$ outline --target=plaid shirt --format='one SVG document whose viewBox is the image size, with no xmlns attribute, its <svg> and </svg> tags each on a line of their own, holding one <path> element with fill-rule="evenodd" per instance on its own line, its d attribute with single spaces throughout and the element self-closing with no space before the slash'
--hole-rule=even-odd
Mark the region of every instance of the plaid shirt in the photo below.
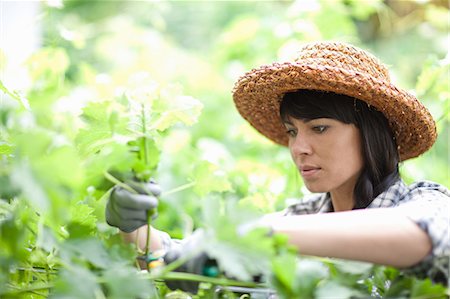
<svg viewBox="0 0 450 299">
<path fill-rule="evenodd" d="M 407 186 L 402 180 L 399 180 L 384 192 L 377 196 L 367 208 L 382 208 L 395 207 L 400 215 L 405 215 L 413 221 L 428 234 L 432 242 L 432 250 L 430 254 L 424 258 L 421 262 L 414 266 L 403 271 L 421 277 L 428 277 L 435 281 L 447 284 L 449 279 L 450 255 L 450 191 L 445 187 L 435 183 L 424 181 Z M 290 206 L 284 211 L 284 215 L 299 215 L 332 212 L 332 206 L 331 199 L 328 193 L 316 194 L 306 198 L 300 202 Z"/>
</svg>

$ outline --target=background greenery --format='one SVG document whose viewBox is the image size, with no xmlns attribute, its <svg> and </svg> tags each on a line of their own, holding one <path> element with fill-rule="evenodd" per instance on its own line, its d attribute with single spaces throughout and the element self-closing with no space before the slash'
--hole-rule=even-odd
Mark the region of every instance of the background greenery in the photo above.
<svg viewBox="0 0 450 299">
<path fill-rule="evenodd" d="M 433 148 L 421 157 L 404 162 L 400 168 L 406 182 L 425 179 L 450 186 L 449 166 L 449 17 L 447 1 L 380 1 L 324 0 L 320 1 L 179 1 L 175 2 L 119 1 L 49 1 L 41 3 L 39 15 L 23 21 L 26 26 L 38 26 L 41 31 L 41 46 L 21 65 L 26 69 L 29 83 L 17 91 L 7 72 L 2 72 L 3 92 L 0 102 L 0 225 L 1 264 L 0 285 L 6 285 L 4 296 L 43 297 L 53 288 L 53 297 L 122 297 L 128 294 L 152 294 L 149 285 L 127 282 L 138 275 L 124 265 L 133 258 L 134 250 L 120 245 L 115 231 L 104 223 L 105 192 L 111 187 L 102 174 L 112 166 L 124 171 L 137 165 L 124 142 L 138 137 L 124 130 L 132 110 L 128 105 L 131 99 L 153 102 L 150 124 L 180 103 L 189 108 L 187 114 L 172 113 L 168 126 L 152 133 L 152 164 L 146 168 L 166 191 L 193 181 L 197 183 L 190 189 L 162 197 L 156 226 L 179 238 L 189 235 L 194 227 L 212 226 L 218 235 L 228 235 L 220 225 L 251 215 L 239 214 L 214 223 L 214 208 L 229 214 L 234 205 L 256 208 L 260 212 L 269 212 L 281 209 L 306 192 L 287 150 L 264 139 L 242 120 L 233 105 L 231 91 L 237 78 L 251 68 L 292 57 L 302 44 L 309 41 L 330 40 L 346 41 L 369 50 L 387 64 L 395 83 L 417 95 L 430 110 L 437 122 L 439 138 Z M 308 265 L 318 275 L 309 285 L 311 297 L 319 281 L 339 281 L 339 276 L 327 276 L 321 271 L 323 264 Z M 291 281 L 292 277 L 278 290 L 288 296 L 303 296 L 289 289 L 302 289 Z M 323 282 L 315 297 L 337 288 L 334 282 Z M 337 285 L 350 290 L 347 294 L 356 294 L 355 280 Z M 243 261 L 215 252 L 232 266 Z M 0 55 L 3 71 L 11 62 L 3 50 Z M 274 258 L 273 267 L 290 264 L 287 257 L 278 261 Z M 121 289 L 113 288 L 118 281 L 130 287 Z M 413 292 L 414 282 L 403 288 Z M 362 267 L 357 274 L 366 275 L 366 268 Z M 379 276 L 394 274 L 379 270 Z M 379 296 L 386 295 L 379 284 Z M 244 269 L 243 278 L 252 270 Z M 25 10 L 28 2 L 21 2 Z M 235 249 L 244 244 L 233 244 Z"/>
</svg>

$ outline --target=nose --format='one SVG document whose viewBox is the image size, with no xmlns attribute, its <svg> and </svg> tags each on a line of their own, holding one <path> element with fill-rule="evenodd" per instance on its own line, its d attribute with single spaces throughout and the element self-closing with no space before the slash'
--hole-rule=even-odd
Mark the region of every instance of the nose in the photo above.
<svg viewBox="0 0 450 299">
<path fill-rule="evenodd" d="M 310 142 L 306 136 L 299 133 L 297 133 L 296 137 L 290 140 L 289 145 L 290 150 L 293 157 L 295 157 L 303 155 L 311 155 L 313 150 Z"/>
</svg>

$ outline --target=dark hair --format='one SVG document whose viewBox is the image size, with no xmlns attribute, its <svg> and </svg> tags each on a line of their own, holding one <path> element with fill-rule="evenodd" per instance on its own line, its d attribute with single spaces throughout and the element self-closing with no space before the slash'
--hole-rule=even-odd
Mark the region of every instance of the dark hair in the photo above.
<svg viewBox="0 0 450 299">
<path fill-rule="evenodd" d="M 359 129 L 362 142 L 362 147 L 364 163 L 364 168 L 356 183 L 354 191 L 355 201 L 354 209 L 366 208 L 373 200 L 377 196 L 383 192 L 400 178 L 398 167 L 399 159 L 396 142 L 386 117 L 380 112 L 366 103 L 355 98 L 330 92 L 311 90 L 300 90 L 293 92 L 289 92 L 284 95 L 280 107 L 280 115 L 283 121 L 288 120 L 288 117 L 299 119 L 331 118 L 347 124 L 353 124 Z"/>
</svg>

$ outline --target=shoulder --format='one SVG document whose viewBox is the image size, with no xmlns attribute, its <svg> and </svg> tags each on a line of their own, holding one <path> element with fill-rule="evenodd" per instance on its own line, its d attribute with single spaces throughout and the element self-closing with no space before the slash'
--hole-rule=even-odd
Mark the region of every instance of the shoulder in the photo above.
<svg viewBox="0 0 450 299">
<path fill-rule="evenodd" d="M 369 208 L 390 207 L 397 206 L 409 202 L 419 200 L 450 199 L 450 191 L 445 186 L 429 181 L 422 181 L 416 182 L 410 185 L 406 185 L 403 180 L 400 179 L 392 185 L 386 190 L 376 197 L 369 206 Z"/>
<path fill-rule="evenodd" d="M 412 184 L 408 186 L 409 193 L 413 192 L 426 191 L 435 191 L 444 195 L 448 197 L 450 197 L 450 192 L 448 188 L 440 184 L 434 182 L 428 181 L 420 181 Z"/>
<path fill-rule="evenodd" d="M 407 192 L 403 195 L 402 200 L 404 202 L 418 200 L 424 200 L 428 201 L 439 200 L 444 200 L 446 201 L 450 199 L 450 193 L 449 189 L 442 185 L 434 182 L 428 181 L 419 181 L 407 186 Z"/>
<path fill-rule="evenodd" d="M 331 201 L 330 196 L 326 193 L 322 193 L 318 194 L 311 194 L 306 196 L 299 201 L 288 206 L 288 208 L 284 211 L 283 215 L 296 215 L 313 214 L 323 212 L 329 212 L 331 205 Z"/>
</svg>

